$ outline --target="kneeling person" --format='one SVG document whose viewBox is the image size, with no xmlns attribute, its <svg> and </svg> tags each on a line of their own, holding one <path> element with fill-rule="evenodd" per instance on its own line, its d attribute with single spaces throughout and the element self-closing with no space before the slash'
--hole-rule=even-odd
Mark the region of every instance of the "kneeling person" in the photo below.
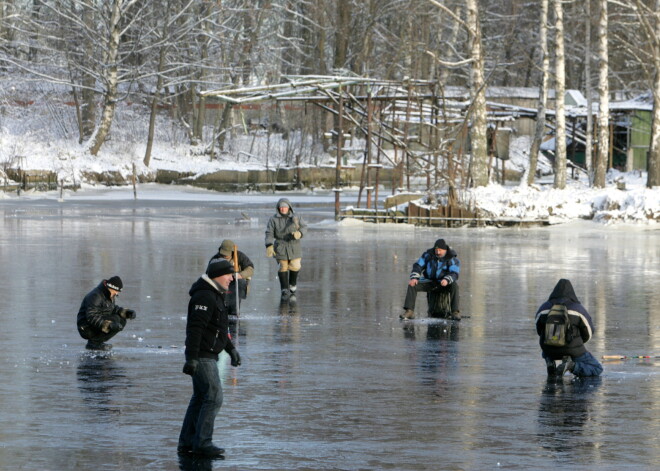
<svg viewBox="0 0 660 471">
<path fill-rule="evenodd" d="M 122 291 L 123 283 L 119 276 L 114 276 L 106 280 L 102 280 L 100 284 L 86 295 L 81 304 L 77 317 L 77 325 L 78 331 L 82 338 L 88 340 L 86 348 L 92 350 L 110 350 L 112 346 L 105 343 L 124 328 L 128 319 L 134 319 L 136 315 L 135 311 L 116 306 L 115 301 L 116 296 Z"/>
<path fill-rule="evenodd" d="M 536 329 L 539 337 L 542 356 L 546 362 L 548 376 L 563 376 L 565 372 L 570 372 L 577 376 L 598 376 L 602 373 L 603 367 L 583 345 L 591 339 L 594 329 L 592 319 L 587 311 L 579 301 L 569 280 L 560 278 L 548 300 L 539 307 L 535 317 Z M 555 361 L 562 361 L 558 366 Z"/>
</svg>

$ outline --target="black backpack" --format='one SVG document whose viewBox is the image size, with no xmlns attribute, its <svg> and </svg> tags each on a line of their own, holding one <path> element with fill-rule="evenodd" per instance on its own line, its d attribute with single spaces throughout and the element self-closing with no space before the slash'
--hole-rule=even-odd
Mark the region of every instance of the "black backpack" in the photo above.
<svg viewBox="0 0 660 471">
<path fill-rule="evenodd" d="M 562 304 L 554 304 L 548 313 L 545 326 L 544 345 L 555 347 L 563 347 L 570 343 L 572 339 L 571 334 L 571 325 L 566 306 Z"/>
</svg>

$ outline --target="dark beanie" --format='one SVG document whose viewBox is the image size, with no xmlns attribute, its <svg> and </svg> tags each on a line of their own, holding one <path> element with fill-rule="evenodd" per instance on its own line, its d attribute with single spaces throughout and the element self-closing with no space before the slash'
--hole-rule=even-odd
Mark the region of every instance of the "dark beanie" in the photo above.
<svg viewBox="0 0 660 471">
<path fill-rule="evenodd" d="M 106 280 L 106 285 L 107 287 L 116 291 L 121 292 L 121 291 L 123 287 L 123 283 L 120 277 L 118 276 L 114 276 Z"/>
<path fill-rule="evenodd" d="M 217 259 L 212 259 L 209 263 L 207 267 L 206 272 L 209 278 L 213 279 L 221 276 L 234 273 L 233 265 L 226 259 L 219 258 Z"/>
<path fill-rule="evenodd" d="M 448 250 L 448 247 L 444 239 L 439 239 L 435 241 L 434 248 L 439 248 L 443 250 Z"/>
</svg>

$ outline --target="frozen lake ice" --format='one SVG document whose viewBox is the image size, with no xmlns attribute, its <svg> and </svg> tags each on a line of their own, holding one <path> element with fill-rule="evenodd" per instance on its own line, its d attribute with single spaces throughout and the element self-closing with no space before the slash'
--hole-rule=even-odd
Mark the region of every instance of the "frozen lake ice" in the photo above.
<svg viewBox="0 0 660 471">
<path fill-rule="evenodd" d="M 569 278 L 597 326 L 593 340 L 586 347 L 595 355 L 660 355 L 660 230 L 634 227 L 607 227 L 585 222 L 533 229 L 434 229 L 386 225 L 336 226 L 331 197 L 288 195 L 312 227 L 303 241 L 304 256 L 296 305 L 280 304 L 275 262 L 265 257 L 264 228 L 280 195 L 223 195 L 170 190 L 172 195 L 132 200 L 132 192 L 99 191 L 67 196 L 65 200 L 29 198 L 0 200 L 0 287 L 0 404 L 0 469 L 42 470 L 315 469 L 339 470 L 534 469 L 653 469 L 660 460 L 660 376 L 656 359 L 605 362 L 601 379 L 548 381 L 533 324 L 533 315 L 559 278 Z M 226 399 L 216 422 L 215 441 L 227 450 L 224 461 L 182 460 L 175 454 L 178 434 L 191 391 L 190 378 L 181 373 L 188 290 L 224 238 L 230 238 L 254 261 L 256 272 L 234 333 L 244 364 L 235 370 L 223 356 L 220 365 Z M 399 321 L 409 271 L 414 260 L 440 236 L 456 249 L 461 260 L 461 311 L 470 317 L 458 323 L 426 319 L 424 298 L 419 297 L 416 321 Z M 81 298 L 102 279 L 117 274 L 125 281 L 117 304 L 137 310 L 138 316 L 112 342 L 115 348 L 109 356 L 87 353 L 74 325 Z"/>
</svg>

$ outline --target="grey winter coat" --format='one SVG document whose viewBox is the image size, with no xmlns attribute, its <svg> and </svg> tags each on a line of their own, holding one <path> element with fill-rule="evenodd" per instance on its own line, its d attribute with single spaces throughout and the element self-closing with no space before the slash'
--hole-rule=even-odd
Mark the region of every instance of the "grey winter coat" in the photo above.
<svg viewBox="0 0 660 471">
<path fill-rule="evenodd" d="M 307 226 L 301 216 L 295 214 L 288 198 L 281 198 L 277 203 L 276 210 L 276 214 L 272 216 L 268 222 L 265 234 L 265 243 L 266 247 L 274 244 L 276 260 L 290 260 L 302 258 L 302 250 L 300 240 L 294 239 L 293 233 L 299 231 L 305 237 Z M 282 203 L 285 203 L 290 207 L 287 215 L 280 213 L 279 208 Z"/>
</svg>

